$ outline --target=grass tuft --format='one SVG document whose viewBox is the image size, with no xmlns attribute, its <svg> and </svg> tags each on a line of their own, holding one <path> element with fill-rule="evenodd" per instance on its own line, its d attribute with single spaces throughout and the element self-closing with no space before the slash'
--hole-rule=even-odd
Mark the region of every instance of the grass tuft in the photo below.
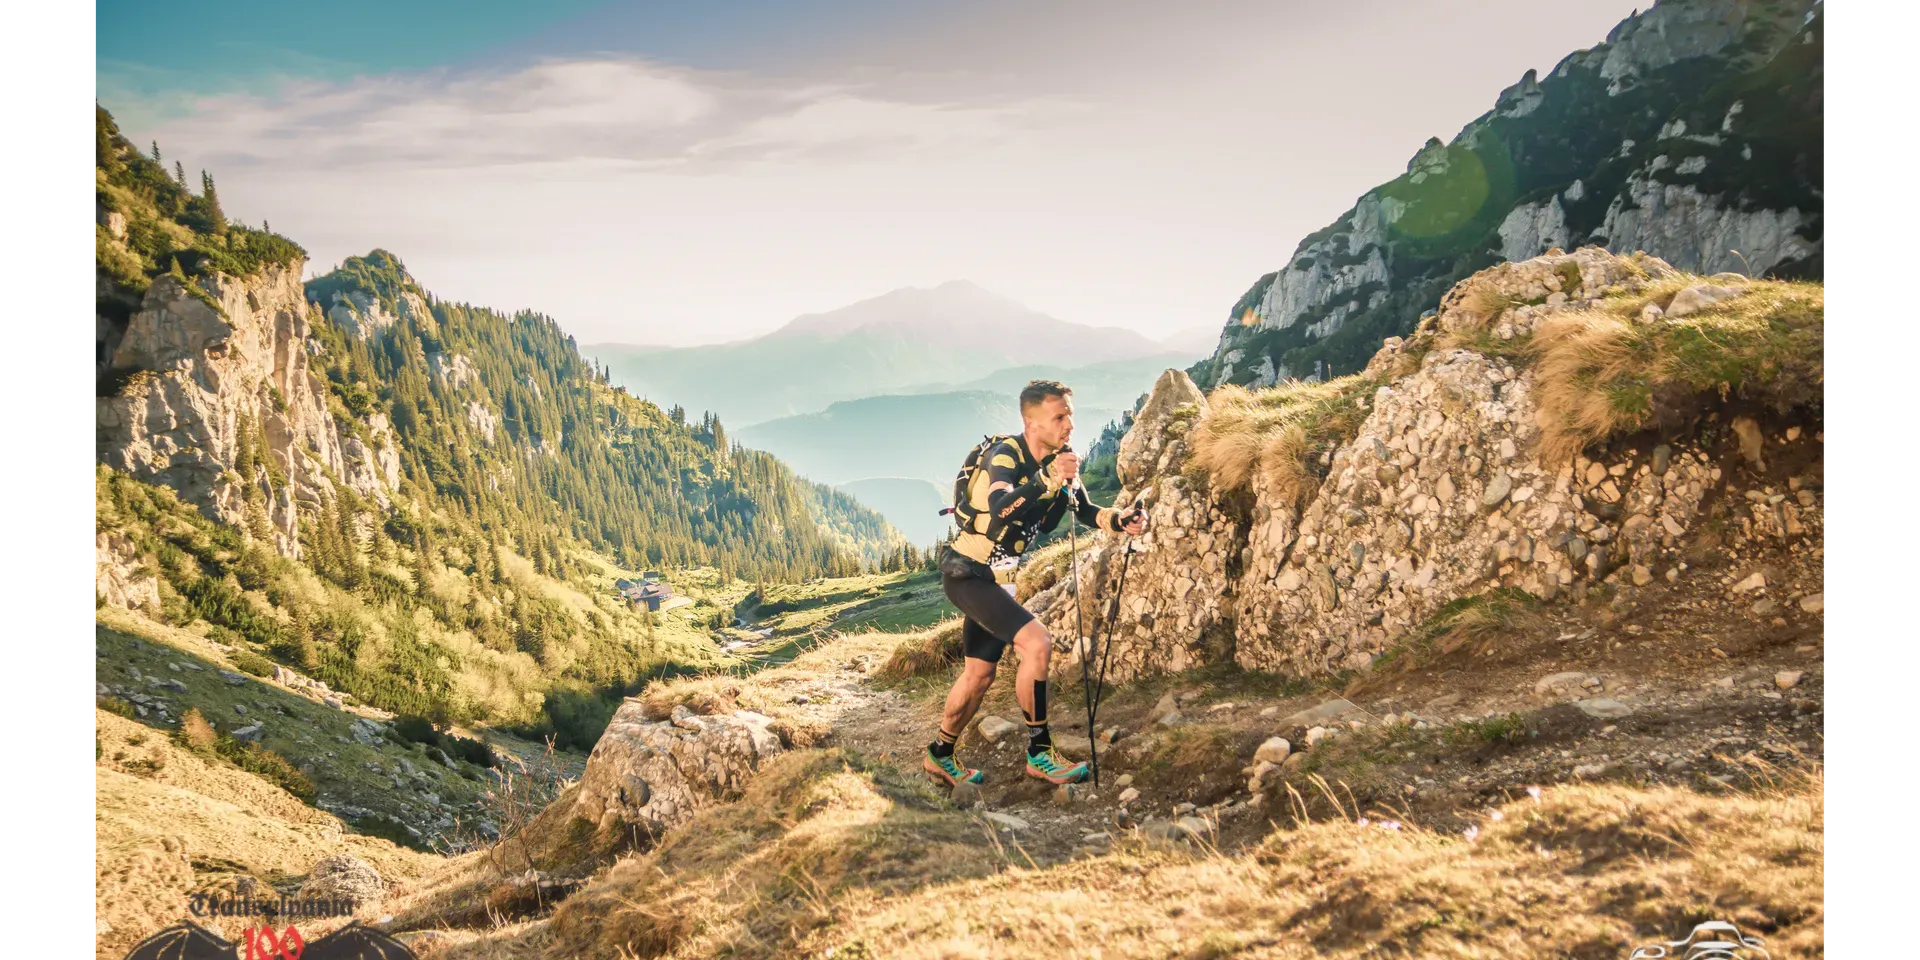
<svg viewBox="0 0 1920 960">
<path fill-rule="evenodd" d="M 1594 443 L 1686 416 L 1702 398 L 1759 400 L 1783 411 L 1819 400 L 1824 388 L 1823 354 L 1824 288 L 1816 283 L 1752 281 L 1746 294 L 1679 319 L 1642 319 L 1641 312 L 1648 304 L 1667 305 L 1680 290 L 1705 281 L 1697 276 L 1678 275 L 1659 279 L 1634 296 L 1611 298 L 1598 308 L 1560 313 L 1541 324 L 1526 347 L 1533 358 L 1543 436 L 1540 451 L 1544 463 L 1563 463 Z"/>
<path fill-rule="evenodd" d="M 1361 404 L 1381 382 L 1378 378 L 1357 374 L 1322 382 L 1291 381 L 1269 389 L 1251 390 L 1234 384 L 1220 386 L 1209 398 L 1210 413 L 1192 434 L 1190 471 L 1206 478 L 1223 491 L 1247 490 L 1257 481 L 1267 491 L 1292 504 L 1305 504 L 1316 492 L 1322 475 L 1314 461 L 1317 456 L 1352 438 L 1369 409 Z"/>
</svg>

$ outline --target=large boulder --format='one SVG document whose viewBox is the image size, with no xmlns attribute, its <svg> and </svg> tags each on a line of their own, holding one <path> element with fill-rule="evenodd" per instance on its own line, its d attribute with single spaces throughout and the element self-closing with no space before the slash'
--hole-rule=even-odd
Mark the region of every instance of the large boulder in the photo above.
<svg viewBox="0 0 1920 960">
<path fill-rule="evenodd" d="M 773 719 L 747 710 L 712 715 L 695 714 L 683 705 L 674 707 L 669 719 L 649 720 L 644 702 L 630 698 L 622 703 L 590 755 L 582 778 L 529 824 L 521 841 L 540 870 L 583 875 L 615 852 L 649 845 L 665 830 L 685 822 L 707 807 L 738 798 L 759 768 L 786 748 L 769 726 Z"/>
<path fill-rule="evenodd" d="M 346 900 L 357 906 L 379 901 L 386 894 L 387 884 L 380 874 L 372 865 L 357 857 L 343 854 L 326 858 L 316 863 L 299 889 L 299 900 Z"/>
</svg>

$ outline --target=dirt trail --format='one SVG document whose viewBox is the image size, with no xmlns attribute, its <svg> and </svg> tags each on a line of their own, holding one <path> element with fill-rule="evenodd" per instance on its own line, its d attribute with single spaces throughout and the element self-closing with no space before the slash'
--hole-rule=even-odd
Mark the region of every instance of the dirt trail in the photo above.
<svg viewBox="0 0 1920 960">
<path fill-rule="evenodd" d="M 1211 841 L 1226 849 L 1244 845 L 1297 818 L 1296 805 L 1310 816 L 1389 816 L 1440 829 L 1463 829 L 1489 806 L 1540 785 L 1579 779 L 1682 785 L 1710 793 L 1765 783 L 1781 769 L 1820 762 L 1823 753 L 1823 623 L 1819 557 L 1782 555 L 1769 564 L 1766 588 L 1736 591 L 1733 573 L 1704 571 L 1677 584 L 1650 584 L 1613 601 L 1538 608 L 1509 631 L 1409 652 L 1369 673 L 1309 690 L 1272 676 L 1217 669 L 1148 680 L 1109 692 L 1098 726 L 1119 728 L 1119 741 L 1101 747 L 1102 783 L 1062 803 L 1052 786 L 1025 775 L 1020 731 L 990 743 L 975 724 L 962 736 L 959 758 L 987 773 L 975 814 L 992 823 L 1004 840 L 1041 864 L 1094 852 L 1133 826 L 1197 815 L 1210 823 Z M 857 749 L 915 771 L 937 724 L 949 672 L 891 691 L 865 680 L 866 659 L 851 662 L 814 717 L 832 726 L 827 743 Z M 1053 728 L 1064 752 L 1079 760 L 1088 756 L 1080 678 L 1056 672 Z M 1269 775 L 1264 797 L 1256 798 L 1247 781 L 1256 748 L 1274 736 L 1290 739 L 1295 760 Z M 1356 709 L 1322 725 L 1329 735 L 1309 748 L 1306 728 L 1286 718 L 1343 698 Z M 1010 656 L 979 714 L 1018 722 Z M 1156 722 L 1172 706 L 1180 719 Z"/>
</svg>

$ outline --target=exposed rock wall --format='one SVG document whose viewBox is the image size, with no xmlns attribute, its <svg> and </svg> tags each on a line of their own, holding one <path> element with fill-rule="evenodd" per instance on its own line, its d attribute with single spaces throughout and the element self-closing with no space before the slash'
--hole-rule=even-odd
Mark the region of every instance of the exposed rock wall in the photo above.
<svg viewBox="0 0 1920 960">
<path fill-rule="evenodd" d="M 113 352 L 108 366 L 125 374 L 126 382 L 117 394 L 96 399 L 96 445 L 99 461 L 144 480 L 173 487 L 182 498 L 222 521 L 248 527 L 249 487 L 258 488 L 254 507 L 264 514 L 276 550 L 291 557 L 299 555 L 297 501 L 319 504 L 338 481 L 385 505 L 400 476 L 395 442 L 383 418 L 368 425 L 373 447 L 344 434 L 327 407 L 325 388 L 309 368 L 309 315 L 297 267 L 270 267 L 255 277 L 216 277 L 201 281 L 213 303 L 198 298 L 173 277 L 156 278 Z M 244 478 L 235 470 L 243 444 L 256 445 L 262 468 Z"/>
<path fill-rule="evenodd" d="M 1369 367 L 1383 385 L 1354 401 L 1368 411 L 1353 438 L 1329 452 L 1318 491 L 1301 507 L 1256 475 L 1250 491 L 1224 497 L 1190 467 L 1189 440 L 1211 414 L 1206 397 L 1179 371 L 1163 373 L 1120 447 L 1121 498 L 1142 495 L 1152 523 L 1127 574 L 1109 672 L 1121 678 L 1229 660 L 1251 669 L 1308 675 L 1364 666 L 1449 601 L 1507 585 L 1553 601 L 1604 582 L 1624 591 L 1683 575 L 1684 553 L 1713 498 L 1738 504 L 1735 537 L 1767 543 L 1818 541 L 1823 520 L 1817 481 L 1775 487 L 1752 469 L 1767 449 L 1818 442 L 1816 431 L 1796 428 L 1764 438 L 1755 420 L 1738 416 L 1729 426 L 1741 447 L 1703 448 L 1696 432 L 1557 463 L 1543 461 L 1536 372 L 1506 359 L 1442 345 L 1448 333 L 1479 326 L 1487 298 L 1525 304 L 1504 311 L 1491 336 L 1512 341 L 1560 312 L 1644 287 L 1672 269 L 1652 257 L 1635 262 L 1591 248 L 1493 268 L 1455 289 L 1409 342 L 1393 337 Z M 1118 584 L 1120 539 L 1101 533 L 1078 559 L 1087 595 L 1081 623 L 1089 629 Z M 1069 655 L 1076 651 L 1072 577 L 1064 577 L 1029 601 Z"/>
</svg>

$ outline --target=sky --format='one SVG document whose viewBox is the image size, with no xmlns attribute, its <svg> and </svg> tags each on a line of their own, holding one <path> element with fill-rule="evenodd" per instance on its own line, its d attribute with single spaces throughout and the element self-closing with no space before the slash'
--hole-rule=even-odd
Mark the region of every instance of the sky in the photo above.
<svg viewBox="0 0 1920 960">
<path fill-rule="evenodd" d="M 102 0 L 97 7 L 97 95 L 131 139 L 215 176 L 228 217 L 271 227 L 306 246 L 314 273 L 378 246 L 393 251 L 435 296 L 508 310 L 530 308 L 554 317 L 582 343 L 696 344 L 756 337 L 793 319 L 906 287 L 966 279 L 1066 321 L 1128 327 L 1153 337 L 1222 324 L 1239 294 L 1372 187 L 1397 176 L 1428 137 L 1451 138 L 1529 68 L 1545 72 L 1567 54 L 1596 44 L 1642 0 L 1478 0 L 1474 3 L 1094 0 L 939 2 L 924 0 L 718 0 L 660 3 L 343 0 L 322 6 L 203 0 L 181 6 Z"/>
</svg>

